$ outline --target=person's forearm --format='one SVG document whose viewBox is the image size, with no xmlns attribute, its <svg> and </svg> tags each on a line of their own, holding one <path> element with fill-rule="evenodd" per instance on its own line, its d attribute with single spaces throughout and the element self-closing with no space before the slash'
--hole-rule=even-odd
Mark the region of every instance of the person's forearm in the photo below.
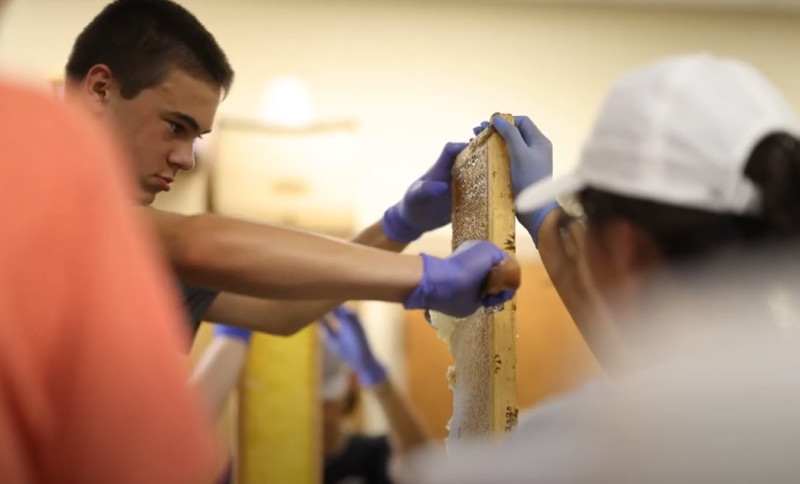
<svg viewBox="0 0 800 484">
<path fill-rule="evenodd" d="M 353 243 L 398 253 L 403 251 L 409 244 L 405 242 L 400 242 L 390 239 L 383 230 L 381 220 L 378 221 L 369 226 L 351 239 Z"/>
<path fill-rule="evenodd" d="M 182 280 L 190 284 L 257 297 L 284 299 L 358 299 L 403 302 L 422 278 L 422 259 L 417 256 L 407 256 L 283 228 L 208 214 L 197 215 L 188 217 L 150 209 L 150 214 L 169 259 Z"/>
<path fill-rule="evenodd" d="M 213 418 L 217 420 L 221 415 L 228 397 L 236 386 L 245 364 L 248 350 L 247 342 L 234 338 L 216 338 L 210 344 L 196 365 L 190 379 L 190 384 L 198 387 L 199 392 L 204 396 Z"/>
<path fill-rule="evenodd" d="M 231 294 L 221 295 L 204 319 L 211 320 L 223 320 L 233 325 L 271 334 L 287 336 L 295 333 L 309 324 L 317 321 L 344 301 L 339 299 L 296 301 L 263 299 Z M 363 245 L 400 253 L 408 244 L 389 239 L 384 232 L 380 220 L 355 236 L 351 241 Z"/>
<path fill-rule="evenodd" d="M 397 390 L 388 378 L 382 382 L 367 389 L 376 397 L 388 422 L 394 452 L 401 454 L 418 449 L 427 444 L 430 439 L 422 424 L 417 417 L 407 401 Z"/>
<path fill-rule="evenodd" d="M 225 292 L 220 294 L 202 318 L 211 321 L 224 320 L 228 325 L 274 335 L 285 336 L 292 335 L 308 325 L 318 320 L 339 304 L 336 300 L 293 301 L 265 299 Z"/>
</svg>

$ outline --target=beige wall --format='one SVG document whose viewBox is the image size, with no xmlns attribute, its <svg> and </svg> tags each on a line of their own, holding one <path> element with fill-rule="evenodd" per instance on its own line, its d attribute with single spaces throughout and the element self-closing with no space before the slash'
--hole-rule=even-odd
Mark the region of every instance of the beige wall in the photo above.
<svg viewBox="0 0 800 484">
<path fill-rule="evenodd" d="M 357 120 L 359 127 L 357 220 L 363 225 L 379 216 L 435 158 L 444 140 L 468 138 L 472 125 L 498 110 L 529 114 L 554 141 L 557 173 L 574 165 L 581 142 L 606 89 L 623 70 L 660 55 L 703 50 L 738 56 L 756 64 L 783 90 L 795 106 L 800 107 L 800 63 L 794 62 L 800 39 L 800 17 L 787 15 L 577 7 L 565 8 L 517 4 L 491 5 L 487 2 L 337 2 L 248 0 L 187 0 L 183 2 L 218 36 L 239 74 L 233 92 L 221 107 L 220 117 L 253 117 L 265 82 L 283 74 L 296 75 L 309 83 L 318 120 Z M 0 30 L 0 63 L 8 70 L 44 78 L 62 67 L 73 38 L 105 2 L 101 0 L 13 0 Z"/>
<path fill-rule="evenodd" d="M 191 8 L 218 37 L 239 73 L 234 90 L 222 106 L 220 116 L 252 116 L 263 86 L 270 79 L 283 74 L 296 75 L 310 83 L 316 114 L 323 119 L 356 119 L 362 128 L 358 162 L 362 169 L 360 220 L 372 220 L 400 195 L 408 183 L 434 159 L 444 140 L 468 138 L 472 125 L 498 109 L 531 115 L 556 143 L 556 172 L 574 164 L 579 146 L 607 87 L 624 69 L 657 56 L 703 49 L 739 56 L 756 64 L 800 107 L 800 63 L 794 62 L 800 39 L 800 18 L 783 15 L 725 14 L 653 10 L 539 7 L 527 5 L 490 6 L 481 2 L 310 2 L 185 0 L 184 4 Z M 105 1 L 101 0 L 12 0 L 0 31 L 0 63 L 43 77 L 62 66 L 74 37 Z"/>
<path fill-rule="evenodd" d="M 356 161 L 357 217 L 361 226 L 378 217 L 436 157 L 444 141 L 469 138 L 472 125 L 498 110 L 529 114 L 554 141 L 556 172 L 563 172 L 575 163 L 580 145 L 607 88 L 625 69 L 658 56 L 701 50 L 737 56 L 756 64 L 800 109 L 800 63 L 796 61 L 800 35 L 800 17 L 788 15 L 699 12 L 610 8 L 567 8 L 512 4 L 493 6 L 488 2 L 347 2 L 211 0 L 183 1 L 217 35 L 239 74 L 234 89 L 221 108 L 220 117 L 256 117 L 255 107 L 266 81 L 281 75 L 295 75 L 309 82 L 317 120 L 355 120 L 359 126 Z M 0 27 L 0 62 L 7 70 L 43 78 L 62 66 L 74 36 L 103 4 L 102 0 L 13 0 Z M 379 353 L 402 372 L 402 332 L 396 307 L 367 305 Z M 443 252 L 447 250 L 446 230 L 416 246 Z M 533 255 L 532 243 L 518 244 L 525 257 Z"/>
</svg>

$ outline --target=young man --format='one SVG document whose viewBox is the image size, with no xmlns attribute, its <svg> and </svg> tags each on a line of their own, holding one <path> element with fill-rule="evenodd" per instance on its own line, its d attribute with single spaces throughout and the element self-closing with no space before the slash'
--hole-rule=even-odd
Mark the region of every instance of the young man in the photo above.
<svg viewBox="0 0 800 484">
<path fill-rule="evenodd" d="M 366 299 L 403 302 L 406 308 L 430 308 L 457 315 L 467 315 L 483 305 L 495 304 L 512 296 L 513 290 L 487 298 L 482 288 L 490 269 L 507 258 L 499 248 L 486 242 L 466 244 L 449 259 L 394 254 L 425 232 L 450 223 L 450 165 L 464 144 L 448 144 L 437 162 L 380 221 L 359 234 L 351 244 L 296 231 L 208 214 L 186 216 L 150 209 L 144 209 L 160 237 L 164 251 L 180 280 L 195 326 L 205 319 L 277 334 L 290 334 L 326 313 L 344 299 Z M 108 5 L 78 36 L 66 67 L 68 97 L 77 101 L 97 117 L 109 121 L 128 150 L 140 186 L 139 201 L 147 206 L 159 192 L 168 190 L 178 172 L 193 169 L 193 141 L 211 130 L 218 104 L 231 85 L 234 72 L 213 37 L 190 12 L 169 0 L 118 0 Z M 277 302 L 268 298 L 293 299 L 329 298 L 329 301 Z"/>
</svg>

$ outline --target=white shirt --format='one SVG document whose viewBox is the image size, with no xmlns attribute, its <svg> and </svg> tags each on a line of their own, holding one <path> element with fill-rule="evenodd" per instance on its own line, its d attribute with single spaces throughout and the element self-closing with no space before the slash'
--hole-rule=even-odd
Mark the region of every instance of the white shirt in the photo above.
<svg viewBox="0 0 800 484">
<path fill-rule="evenodd" d="M 441 449 L 427 449 L 398 461 L 394 467 L 399 482 L 444 484 L 493 483 L 721 483 L 771 484 L 800 482 L 800 339 L 796 334 L 767 331 L 718 339 L 718 344 L 700 354 L 685 355 L 620 379 L 593 382 L 570 394 L 549 401 L 523 414 L 515 432 L 498 443 L 474 443 L 452 451 L 447 457 Z"/>
</svg>

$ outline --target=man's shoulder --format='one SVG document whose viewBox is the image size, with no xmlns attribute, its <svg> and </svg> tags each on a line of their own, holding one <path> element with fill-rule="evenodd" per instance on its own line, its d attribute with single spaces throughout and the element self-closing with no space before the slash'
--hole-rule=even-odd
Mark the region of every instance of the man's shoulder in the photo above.
<svg viewBox="0 0 800 484">
<path fill-rule="evenodd" d="M 552 397 L 521 413 L 519 419 L 517 429 L 513 435 L 524 434 L 529 431 L 538 432 L 543 425 L 576 424 L 584 421 L 584 416 L 591 420 L 596 414 L 604 408 L 605 397 L 609 395 L 610 390 L 610 384 L 602 380 L 591 380 L 573 391 Z"/>
</svg>

